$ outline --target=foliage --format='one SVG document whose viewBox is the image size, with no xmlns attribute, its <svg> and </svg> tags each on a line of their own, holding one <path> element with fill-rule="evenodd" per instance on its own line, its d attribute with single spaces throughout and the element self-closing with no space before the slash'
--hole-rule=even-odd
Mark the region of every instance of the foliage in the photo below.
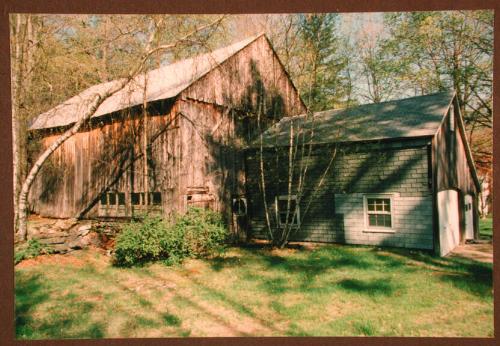
<svg viewBox="0 0 500 346">
<path fill-rule="evenodd" d="M 173 259 L 193 258 L 207 256 L 221 253 L 224 249 L 223 245 L 229 235 L 225 226 L 219 213 L 207 209 L 201 208 L 190 208 L 187 213 L 179 217 L 176 221 L 170 228 L 171 229 L 167 234 L 164 245 L 167 251 Z"/>
<path fill-rule="evenodd" d="M 386 14 L 385 24 L 389 32 L 387 41 L 388 53 L 401 62 L 400 68 L 394 75 L 406 80 L 406 90 L 414 89 L 416 94 L 430 93 L 442 90 L 455 90 L 457 95 L 466 124 L 475 160 L 479 170 L 487 174 L 491 169 L 492 85 L 493 77 L 493 11 L 445 11 L 441 12 L 415 12 Z"/>
<path fill-rule="evenodd" d="M 329 14 L 319 14 L 301 15 L 299 20 L 301 44 L 303 49 L 304 69 L 302 73 L 304 79 L 301 90 L 304 101 L 312 111 L 317 111 L 335 108 L 344 100 L 349 91 L 347 90 L 349 85 L 346 77 L 342 74 L 348 63 L 348 57 L 342 54 L 339 48 L 342 40 L 336 34 L 338 14 L 327 13 Z"/>
<path fill-rule="evenodd" d="M 147 216 L 140 222 L 135 221 L 124 227 L 121 233 L 117 236 L 115 248 L 115 261 L 117 265 L 128 266 L 152 261 L 163 260 L 167 264 L 175 264 L 186 258 L 204 257 L 221 253 L 224 249 L 224 243 L 227 238 L 228 233 L 220 215 L 213 211 L 207 209 L 191 208 L 184 215 L 177 217 L 173 223 L 167 223 L 158 217 Z"/>
<path fill-rule="evenodd" d="M 34 258 L 40 255 L 45 254 L 49 254 L 53 252 L 49 247 L 41 243 L 36 239 L 30 239 L 25 243 L 20 246 L 15 248 L 14 259 L 14 263 L 17 264 L 22 261 L 26 259 Z"/>
<path fill-rule="evenodd" d="M 167 233 L 167 225 L 158 217 L 147 216 L 140 222 L 134 221 L 124 227 L 117 237 L 115 245 L 115 260 L 118 265 L 129 266 L 146 262 L 158 260 L 162 258 L 166 258 L 168 255 L 164 248 L 162 248 L 162 241 Z"/>
</svg>

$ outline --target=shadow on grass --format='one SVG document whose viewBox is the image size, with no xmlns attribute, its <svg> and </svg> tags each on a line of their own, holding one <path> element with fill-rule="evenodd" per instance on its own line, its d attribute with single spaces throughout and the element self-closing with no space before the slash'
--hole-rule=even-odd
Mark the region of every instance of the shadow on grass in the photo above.
<svg viewBox="0 0 500 346">
<path fill-rule="evenodd" d="M 291 256 L 277 254 L 266 247 L 254 247 L 245 249 L 248 254 L 245 258 L 245 262 L 264 267 L 264 271 L 270 275 L 262 275 L 251 270 L 247 271 L 245 277 L 250 280 L 260 282 L 262 288 L 269 294 L 281 294 L 290 291 L 296 291 L 305 293 L 313 291 L 330 291 L 334 289 L 332 285 L 324 286 L 316 284 L 321 280 L 321 276 L 328 271 L 337 269 L 350 268 L 354 270 L 369 270 L 383 263 L 372 256 L 367 256 L 361 255 L 350 247 L 332 246 L 319 247 L 313 250 L 298 246 L 294 247 L 295 251 Z M 213 269 L 226 265 L 231 266 L 231 262 L 220 261 L 215 264 L 211 263 Z"/>
<path fill-rule="evenodd" d="M 435 272 L 440 280 L 449 283 L 455 287 L 480 297 L 489 299 L 492 295 L 492 265 L 471 260 L 458 258 L 442 258 L 434 255 L 428 251 L 412 250 L 386 247 L 382 249 L 366 247 L 368 251 L 357 251 L 361 247 L 351 246 L 326 246 L 311 250 L 298 246 L 293 255 L 278 255 L 265 244 L 252 244 L 240 248 L 248 254 L 240 262 L 240 258 L 220 259 L 209 262 L 214 270 L 219 271 L 226 267 L 247 263 L 252 264 L 263 265 L 267 275 L 261 275 L 250 270 L 246 272 L 245 279 L 260 282 L 261 287 L 269 294 L 281 294 L 291 291 L 307 292 L 318 291 L 332 291 L 335 285 L 317 287 L 317 278 L 330 270 L 350 268 L 354 271 L 377 272 L 392 272 L 397 271 L 412 272 L 422 270 L 429 270 Z M 363 282 L 354 278 L 343 282 L 339 287 L 369 294 L 391 294 L 394 289 L 389 282 Z"/>
<path fill-rule="evenodd" d="M 423 266 L 437 273 L 442 281 L 450 283 L 457 288 L 482 298 L 490 299 L 492 296 L 493 281 L 492 270 L 492 264 L 479 262 L 473 260 L 456 257 L 439 257 L 435 255 L 417 251 L 409 251 L 401 249 L 391 249 L 386 251 L 402 256 L 411 260 L 413 265 L 419 266 Z"/>
<path fill-rule="evenodd" d="M 240 258 L 235 256 L 233 257 L 215 257 L 211 259 L 210 260 L 209 264 L 210 262 L 211 269 L 217 272 L 219 272 L 225 268 L 228 267 L 232 267 L 240 264 Z"/>
<path fill-rule="evenodd" d="M 371 296 L 380 295 L 390 296 L 396 291 L 397 287 L 390 280 L 384 279 L 376 279 L 365 281 L 354 279 L 346 279 L 339 282 L 338 286 L 345 290 L 356 293 L 359 293 Z"/>
<path fill-rule="evenodd" d="M 16 272 L 15 302 L 16 328 L 16 337 L 19 339 L 36 339 L 49 338 L 53 339 L 76 338 L 102 338 L 104 335 L 104 326 L 100 323 L 90 321 L 90 314 L 94 308 L 94 303 L 77 301 L 72 293 L 65 296 L 59 296 L 52 300 L 49 294 L 50 288 L 44 281 L 41 274 L 33 275 L 21 272 Z M 51 305 L 42 315 L 37 314 L 37 319 L 34 318 L 38 306 L 47 303 Z"/>
<path fill-rule="evenodd" d="M 15 318 L 16 338 L 29 338 L 33 336 L 34 331 L 31 327 L 33 320 L 32 314 L 36 307 L 48 300 L 49 296 L 42 284 L 40 274 L 34 275 L 29 275 L 21 272 L 17 272 L 15 277 L 16 281 L 15 286 Z"/>
</svg>

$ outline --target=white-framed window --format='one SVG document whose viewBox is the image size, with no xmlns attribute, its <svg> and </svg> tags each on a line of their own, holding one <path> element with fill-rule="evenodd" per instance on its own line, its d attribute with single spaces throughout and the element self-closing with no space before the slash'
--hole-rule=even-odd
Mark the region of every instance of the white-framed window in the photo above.
<svg viewBox="0 0 500 346">
<path fill-rule="evenodd" d="M 384 194 L 373 195 L 373 194 L 364 195 L 364 208 L 365 226 L 365 230 L 375 232 L 394 232 L 393 223 L 393 200 L 392 195 Z"/>
<path fill-rule="evenodd" d="M 300 208 L 297 203 L 297 196 L 295 195 L 287 196 L 289 195 L 280 195 L 276 197 L 276 212 L 279 226 L 285 225 L 287 222 L 287 216 L 288 218 L 288 225 L 295 227 L 299 226 L 300 220 Z M 290 206 L 288 214 L 287 209 L 289 198 L 290 200 Z"/>
</svg>

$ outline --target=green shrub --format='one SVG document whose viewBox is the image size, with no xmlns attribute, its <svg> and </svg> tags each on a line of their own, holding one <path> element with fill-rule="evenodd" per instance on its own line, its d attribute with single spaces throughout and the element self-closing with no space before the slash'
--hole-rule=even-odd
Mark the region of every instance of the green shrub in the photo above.
<svg viewBox="0 0 500 346">
<path fill-rule="evenodd" d="M 218 254 L 224 250 L 224 244 L 227 238 L 227 230 L 220 215 L 210 210 L 195 208 L 190 208 L 186 214 L 179 216 L 172 222 L 167 224 L 157 217 L 146 216 L 141 222 L 134 222 L 126 226 L 117 236 L 115 246 L 115 264 L 125 266 L 130 266 L 151 261 L 163 260 L 168 265 L 181 262 L 185 258 L 203 257 Z"/>
<path fill-rule="evenodd" d="M 50 248 L 45 245 L 40 243 L 37 239 L 30 239 L 25 243 L 15 248 L 14 255 L 14 263 L 17 264 L 23 260 L 33 258 L 43 254 L 49 254 L 53 252 Z"/>
<path fill-rule="evenodd" d="M 135 221 L 125 226 L 116 238 L 115 249 L 114 255 L 116 264 L 124 266 L 129 266 L 159 259 L 166 257 L 167 254 L 162 247 L 162 240 L 165 236 L 167 232 L 167 227 L 159 217 L 153 217 L 147 216 L 140 222 Z"/>
<path fill-rule="evenodd" d="M 164 244 L 167 251 L 174 259 L 204 257 L 221 253 L 225 248 L 225 242 L 228 236 L 227 230 L 219 213 L 207 209 L 197 208 L 190 208 L 186 214 L 178 217 L 175 223 L 171 225 Z"/>
</svg>

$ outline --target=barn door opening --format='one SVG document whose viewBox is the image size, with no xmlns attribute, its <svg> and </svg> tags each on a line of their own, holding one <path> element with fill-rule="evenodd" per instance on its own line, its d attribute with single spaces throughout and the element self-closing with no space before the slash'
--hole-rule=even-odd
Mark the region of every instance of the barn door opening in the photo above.
<svg viewBox="0 0 500 346">
<path fill-rule="evenodd" d="M 233 196 L 232 201 L 232 226 L 235 239 L 238 242 L 247 240 L 247 234 L 248 220 L 247 216 L 248 210 L 247 199 L 243 196 Z"/>
<path fill-rule="evenodd" d="M 468 194 L 464 196 L 464 209 L 463 207 L 465 218 L 465 240 L 470 240 L 474 239 L 474 234 L 473 213 L 473 199 L 472 195 Z"/>
</svg>

